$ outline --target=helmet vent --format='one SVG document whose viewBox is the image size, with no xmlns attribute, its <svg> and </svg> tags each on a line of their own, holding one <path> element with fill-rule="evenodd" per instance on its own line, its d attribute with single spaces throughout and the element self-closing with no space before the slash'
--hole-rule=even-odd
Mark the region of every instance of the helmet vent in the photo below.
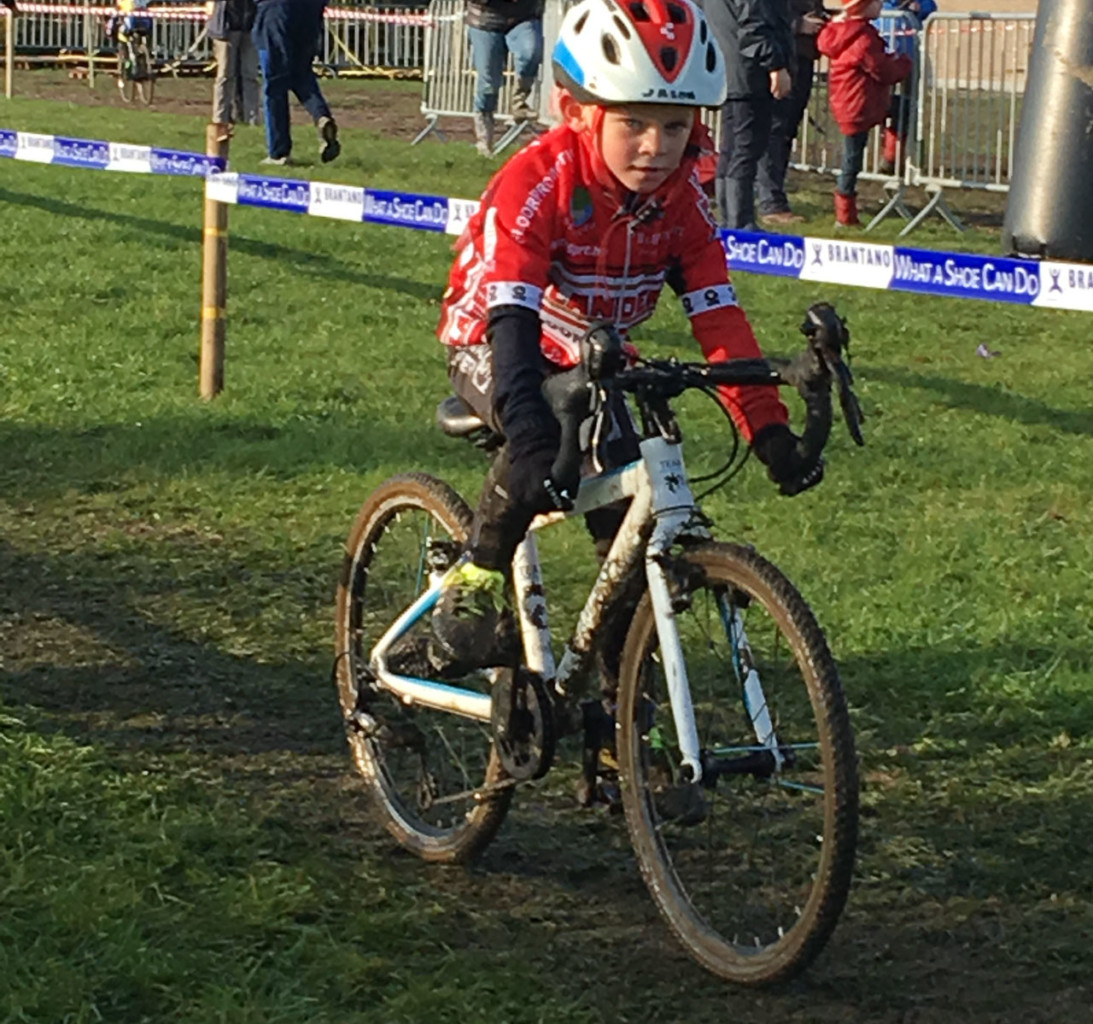
<svg viewBox="0 0 1093 1024">
<path fill-rule="evenodd" d="M 616 65 L 621 65 L 620 56 L 618 47 L 615 41 L 611 36 L 604 34 L 602 37 L 602 48 L 605 59 L 611 64 Z"/>
<path fill-rule="evenodd" d="M 631 31 L 627 26 L 623 18 L 616 14 L 613 18 L 614 23 L 625 40 L 629 40 L 631 37 Z"/>
<path fill-rule="evenodd" d="M 634 21 L 639 23 L 652 21 L 644 4 L 638 0 L 629 4 L 629 9 Z"/>
<path fill-rule="evenodd" d="M 678 57 L 678 51 L 673 47 L 661 47 L 660 54 L 661 64 L 669 74 L 673 71 L 677 63 Z"/>
<path fill-rule="evenodd" d="M 666 6 L 670 20 L 675 24 L 687 24 L 687 13 L 685 9 L 673 3 L 668 3 Z"/>
<path fill-rule="evenodd" d="M 585 11 L 581 16 L 575 25 L 573 30 L 575 34 L 579 34 L 583 29 L 589 17 L 589 12 Z"/>
<path fill-rule="evenodd" d="M 700 29 L 699 34 L 700 44 L 705 45 L 708 39 L 708 27 L 705 19 L 700 19 Z"/>
<path fill-rule="evenodd" d="M 713 44 L 708 42 L 706 52 L 706 70 L 711 73 L 715 71 L 717 66 L 717 54 Z"/>
</svg>

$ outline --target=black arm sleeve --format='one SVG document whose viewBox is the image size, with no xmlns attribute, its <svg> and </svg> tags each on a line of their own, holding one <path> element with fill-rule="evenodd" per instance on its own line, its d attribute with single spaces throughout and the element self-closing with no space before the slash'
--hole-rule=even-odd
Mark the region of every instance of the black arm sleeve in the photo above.
<svg viewBox="0 0 1093 1024">
<path fill-rule="evenodd" d="M 488 330 L 492 351 L 495 392 L 495 404 L 505 437 L 517 448 L 523 448 L 550 440 L 556 443 L 561 429 L 541 391 L 544 375 L 540 341 L 540 321 L 537 312 L 522 306 L 501 306 L 491 310 Z"/>
</svg>

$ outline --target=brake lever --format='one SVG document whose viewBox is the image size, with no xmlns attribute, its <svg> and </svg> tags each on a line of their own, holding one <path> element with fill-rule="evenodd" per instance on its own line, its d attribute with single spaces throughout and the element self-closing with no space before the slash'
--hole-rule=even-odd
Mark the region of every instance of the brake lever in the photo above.
<svg viewBox="0 0 1093 1024">
<path fill-rule="evenodd" d="M 859 447 L 865 444 L 861 426 L 865 418 L 853 387 L 853 375 L 842 357 L 844 350 L 848 352 L 850 336 L 846 323 L 830 303 L 818 302 L 809 307 L 800 329 L 807 339 L 810 349 L 827 375 L 836 381 L 838 388 L 840 406 L 851 437 Z"/>
</svg>

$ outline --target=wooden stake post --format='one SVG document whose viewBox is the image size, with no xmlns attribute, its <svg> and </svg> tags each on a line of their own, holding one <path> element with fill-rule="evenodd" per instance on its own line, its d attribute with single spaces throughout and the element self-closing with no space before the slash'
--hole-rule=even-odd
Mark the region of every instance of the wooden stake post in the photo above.
<svg viewBox="0 0 1093 1024">
<path fill-rule="evenodd" d="M 224 389 L 224 355 L 226 331 L 225 315 L 228 230 L 228 204 L 211 200 L 206 196 L 204 207 L 202 302 L 200 372 L 200 394 L 203 399 L 212 399 Z M 206 155 L 227 160 L 231 126 L 213 123 L 207 126 Z"/>
</svg>

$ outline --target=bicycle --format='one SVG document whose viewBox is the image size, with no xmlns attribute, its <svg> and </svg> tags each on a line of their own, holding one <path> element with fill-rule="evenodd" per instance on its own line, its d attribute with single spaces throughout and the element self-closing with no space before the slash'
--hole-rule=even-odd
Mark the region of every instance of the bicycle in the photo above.
<svg viewBox="0 0 1093 1024">
<path fill-rule="evenodd" d="M 151 23 L 147 17 L 130 17 L 127 24 L 119 24 L 115 29 L 117 45 L 117 84 L 123 102 L 131 103 L 137 95 L 145 105 L 152 105 L 156 78 L 154 63 L 149 46 Z"/>
<path fill-rule="evenodd" d="M 647 886 L 663 916 L 687 951 L 708 970 L 733 982 L 756 985 L 784 981 L 810 963 L 826 943 L 847 900 L 856 846 L 858 787 L 853 735 L 836 665 L 811 610 L 787 578 L 750 546 L 714 542 L 683 469 L 680 431 L 669 402 L 691 387 L 710 392 L 719 385 L 794 384 L 806 401 L 801 451 L 819 456 L 830 432 L 834 381 L 854 440 L 861 444 L 860 412 L 841 353 L 849 335 L 832 307 L 817 303 L 805 324 L 809 347 L 793 361 L 740 360 L 719 364 L 648 360 L 627 367 L 603 330 L 585 335 L 582 365 L 544 384 L 562 425 L 562 460 L 595 449 L 609 393 L 630 394 L 638 409 L 641 457 L 629 465 L 583 479 L 572 511 L 537 517 L 513 560 L 513 592 L 523 655 L 510 663 L 454 681 L 431 668 L 425 634 L 445 578 L 462 556 L 473 515 L 461 496 L 436 477 L 415 473 L 388 479 L 364 502 L 350 534 L 337 595 L 335 675 L 352 757 L 395 840 L 428 862 L 470 860 L 494 838 L 519 783 L 547 774 L 560 735 L 584 731 L 582 786 L 595 784 L 596 761 L 588 753 L 614 737 L 625 820 Z M 539 529 L 626 497 L 631 503 L 560 660 L 555 662 L 535 537 Z M 454 395 L 439 405 L 438 420 L 443 432 L 495 448 L 501 441 Z M 614 721 L 598 700 L 575 701 L 581 680 L 613 663 L 618 674 Z M 737 450 L 712 479 L 740 468 Z"/>
</svg>

